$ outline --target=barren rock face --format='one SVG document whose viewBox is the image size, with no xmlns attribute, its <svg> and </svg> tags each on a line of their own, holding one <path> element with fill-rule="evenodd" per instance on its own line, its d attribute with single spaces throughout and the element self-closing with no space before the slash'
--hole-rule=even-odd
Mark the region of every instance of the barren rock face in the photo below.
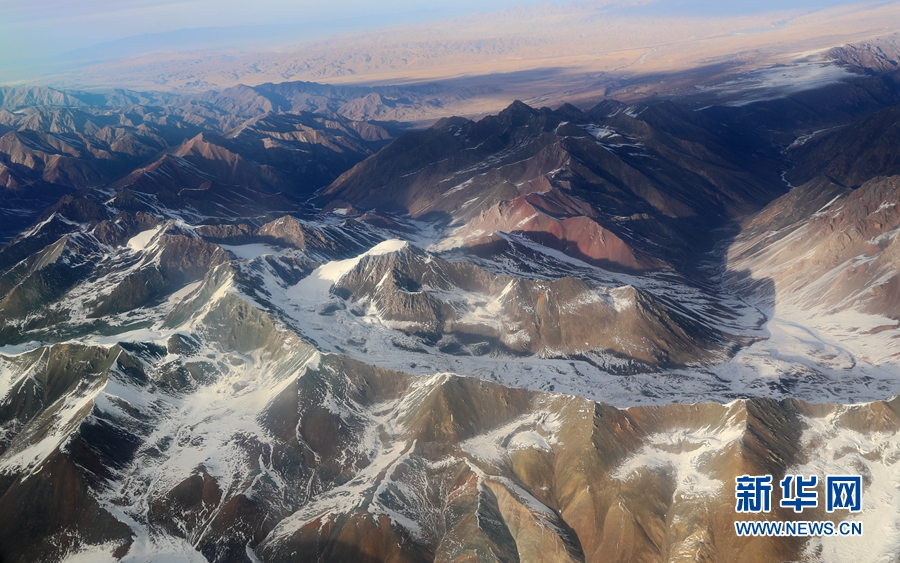
<svg viewBox="0 0 900 563">
<path fill-rule="evenodd" d="M 799 163 L 786 175 L 797 186 L 820 176 L 826 176 L 832 181 L 854 188 L 875 177 L 896 175 L 900 170 L 900 152 L 896 149 L 900 138 L 900 108 L 892 107 L 872 114 L 848 124 L 812 134 L 807 140 L 802 137 L 795 146 L 789 148 L 790 156 Z"/>
<path fill-rule="evenodd" d="M 757 209 L 780 193 L 775 177 L 771 183 L 759 181 L 772 171 L 765 158 L 740 146 L 741 141 L 715 123 L 670 104 L 641 108 L 585 113 L 571 106 L 537 110 L 517 101 L 504 111 L 476 122 L 455 118 L 442 120 L 426 131 L 405 135 L 337 179 L 317 198 L 331 208 L 349 205 L 364 209 L 373 208 L 444 220 L 451 226 L 449 246 L 473 241 L 492 232 L 520 233 L 573 256 L 608 268 L 635 271 L 655 269 L 695 250 L 706 243 L 696 236 L 700 229 L 722 224 L 726 219 Z"/>
<path fill-rule="evenodd" d="M 474 245 L 479 244 L 479 238 L 486 233 L 502 232 L 523 234 L 530 239 L 580 259 L 602 266 L 629 271 L 639 271 L 659 268 L 663 263 L 634 248 L 612 231 L 605 228 L 590 216 L 596 213 L 582 202 L 573 199 L 557 190 L 518 197 L 510 201 L 501 201 L 469 220 L 456 236 Z M 574 209 L 562 206 L 570 203 Z"/>
<path fill-rule="evenodd" d="M 771 279 L 774 283 L 775 306 L 789 304 L 823 311 L 851 309 L 898 319 L 896 292 L 898 261 L 897 231 L 900 226 L 900 176 L 874 178 L 855 190 L 840 188 L 823 179 L 811 182 L 772 203 L 748 224 L 729 251 L 730 270 L 746 272 L 731 279 L 737 287 L 752 291 L 753 279 Z M 802 208 L 797 206 L 798 201 L 804 202 Z"/>
<path fill-rule="evenodd" d="M 651 365 L 673 365 L 707 361 L 727 351 L 731 345 L 727 336 L 670 309 L 647 294 L 628 286 L 614 289 L 594 289 L 582 281 L 567 277 L 551 281 L 537 281 L 493 274 L 470 264 L 446 262 L 407 245 L 400 251 L 364 258 L 334 284 L 332 292 L 373 311 L 374 315 L 409 333 L 425 333 L 437 338 L 443 335 L 457 335 L 464 340 L 484 342 L 482 354 L 491 349 L 548 356 L 570 355 L 595 351 L 607 351 Z"/>
<path fill-rule="evenodd" d="M 867 41 L 863 41 L 834 48 L 828 51 L 829 57 L 842 63 L 857 71 L 893 74 L 900 70 L 900 36 L 894 34 Z"/>
</svg>

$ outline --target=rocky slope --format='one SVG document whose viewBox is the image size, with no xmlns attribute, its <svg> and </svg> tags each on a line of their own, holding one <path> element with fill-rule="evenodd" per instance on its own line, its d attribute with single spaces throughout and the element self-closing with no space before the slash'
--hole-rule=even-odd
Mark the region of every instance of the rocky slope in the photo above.
<svg viewBox="0 0 900 563">
<path fill-rule="evenodd" d="M 246 222 L 191 225 L 179 219 L 160 220 L 150 214 L 124 210 L 86 198 L 67 198 L 46 213 L 45 218 L 0 251 L 0 342 L 11 344 L 43 340 L 61 341 L 97 332 L 115 334 L 151 325 L 160 319 L 159 306 L 180 298 L 210 270 L 235 261 L 242 290 L 269 309 L 295 319 L 300 331 L 306 322 L 292 311 L 292 303 L 308 302 L 322 315 L 376 320 L 388 328 L 447 354 L 559 357 L 610 355 L 641 369 L 712 362 L 729 356 L 738 345 L 752 338 L 733 326 L 725 329 L 702 314 L 657 298 L 652 290 L 569 276 L 541 281 L 519 273 L 501 274 L 464 262 L 449 262 L 397 239 L 377 244 L 400 233 L 367 221 L 319 217 L 313 221 L 286 216 L 258 225 Z"/>
<path fill-rule="evenodd" d="M 898 284 L 900 216 L 900 176 L 873 178 L 854 191 L 822 178 L 811 181 L 770 204 L 747 224 L 728 251 L 729 283 L 739 291 L 772 310 L 773 314 L 807 323 L 816 318 L 815 324 L 836 325 L 845 339 L 866 346 L 867 339 L 853 337 L 853 333 L 867 333 L 877 337 L 861 354 L 876 361 L 896 360 L 898 351 L 894 343 L 898 335 Z"/>
<path fill-rule="evenodd" d="M 900 156 L 897 149 L 900 120 L 900 107 L 891 107 L 862 118 L 842 127 L 837 127 L 800 138 L 789 148 L 789 156 L 798 163 L 786 176 L 793 184 L 800 185 L 820 175 L 826 176 L 832 181 L 850 187 L 858 187 L 864 182 L 878 175 L 890 176 L 900 172 Z"/>
<path fill-rule="evenodd" d="M 845 407 L 759 399 L 732 403 L 619 409 L 582 398 L 531 392 L 449 374 L 422 378 L 374 368 L 338 355 L 322 356 L 296 335 L 279 330 L 266 315 L 231 293 L 194 302 L 192 315 L 170 314 L 164 329 L 138 344 L 43 346 L 18 356 L 3 356 L 2 520 L 3 560 L 143 560 L 152 556 L 187 561 L 445 561 L 483 559 L 506 561 L 678 561 L 687 559 L 745 561 L 795 560 L 818 552 L 856 548 L 828 540 L 746 539 L 734 537 L 733 482 L 737 475 L 822 470 L 851 461 L 867 476 L 865 524 L 869 531 L 890 525 L 893 457 L 900 422 L 894 402 Z M 874 543 L 861 560 L 875 560 L 891 548 Z M 768 517 L 793 520 L 796 516 L 779 508 Z M 820 512 L 815 518 L 842 518 Z"/>
<path fill-rule="evenodd" d="M 733 217 L 757 208 L 781 193 L 765 144 L 748 134 L 742 138 L 699 115 L 669 103 L 643 107 L 616 107 L 605 103 L 588 113 L 567 105 L 555 110 L 537 110 L 517 101 L 502 112 L 476 122 L 455 118 L 443 120 L 424 132 L 407 134 L 340 177 L 318 197 L 330 210 L 348 206 L 361 210 L 376 209 L 442 221 L 447 225 L 445 249 L 456 244 L 477 245 L 491 232 L 518 233 L 575 257 L 609 268 L 633 271 L 661 268 L 665 262 L 683 262 L 700 246 L 705 246 L 704 233 Z"/>
<path fill-rule="evenodd" d="M 855 71 L 873 74 L 884 74 L 896 76 L 900 66 L 900 34 L 892 34 L 834 48 L 828 51 L 829 57 L 847 66 Z"/>
<path fill-rule="evenodd" d="M 109 187 L 156 195 L 154 202 L 182 212 L 215 216 L 226 214 L 245 216 L 272 210 L 292 209 L 297 203 L 382 146 L 391 136 L 382 126 L 331 115 L 315 115 L 299 109 L 296 113 L 272 113 L 290 108 L 251 105 L 239 109 L 219 99 L 219 106 L 204 100 L 121 92 L 100 95 L 35 88 L 4 89 L 0 96 L 0 215 L 5 219 L 0 230 L 0 241 L 5 242 L 25 228 L 38 214 L 64 194 Z"/>
<path fill-rule="evenodd" d="M 583 281 L 570 277 L 541 281 L 495 274 L 471 264 L 447 262 L 405 244 L 394 252 L 366 256 L 333 283 L 331 293 L 344 298 L 367 314 L 373 314 L 390 326 L 435 342 L 447 352 L 482 355 L 497 351 L 553 357 L 607 352 L 648 365 L 682 365 L 690 363 L 705 363 L 726 355 L 734 344 L 729 336 L 665 305 L 650 294 L 628 286 L 613 288 L 593 288 Z"/>
<path fill-rule="evenodd" d="M 0 90 L 5 153 L 18 160 L 1 177 L 68 192 L 31 212 L 0 252 L 0 561 L 418 562 L 423 561 L 884 561 L 897 553 L 896 466 L 900 425 L 897 286 L 898 176 L 865 177 L 888 171 L 891 131 L 870 120 L 805 138 L 809 117 L 844 124 L 876 98 L 854 82 L 861 104 L 841 114 L 826 104 L 794 115 L 779 101 L 692 111 L 672 102 L 535 109 L 519 102 L 478 122 L 455 117 L 391 141 L 395 127 L 328 114 L 359 92 L 298 84 L 235 89 L 196 97 L 128 93 L 70 94 L 48 89 Z M 734 530 L 736 476 L 862 474 L 864 538 L 739 537 Z M 874 147 L 875 163 L 858 156 L 859 183 L 818 175 L 789 192 L 780 174 L 795 161 L 797 177 L 811 170 L 806 159 L 841 146 Z M 764 520 L 841 520 L 821 507 L 799 514 L 777 507 Z M 785 118 L 777 132 L 741 124 L 761 114 Z M 843 131 L 877 133 L 854 145 Z"/>
</svg>

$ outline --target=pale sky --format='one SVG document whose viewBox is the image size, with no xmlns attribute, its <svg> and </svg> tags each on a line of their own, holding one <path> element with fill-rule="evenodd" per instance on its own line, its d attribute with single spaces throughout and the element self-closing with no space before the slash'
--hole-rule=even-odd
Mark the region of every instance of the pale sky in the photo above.
<svg viewBox="0 0 900 563">
<path fill-rule="evenodd" d="M 347 0 L 259 0 L 253 1 L 207 0 L 0 0 L 0 36 L 3 40 L 0 50 L 0 80 L 50 64 L 62 64 L 58 57 L 65 53 L 134 36 L 182 31 L 168 36 L 152 36 L 128 43 L 133 50 L 157 50 L 153 46 L 194 40 L 196 47 L 206 47 L 195 43 L 206 37 L 215 42 L 224 36 L 235 42 L 231 46 L 249 46 L 266 36 L 278 36 L 278 41 L 296 43 L 342 32 L 456 17 L 471 13 L 488 12 L 516 5 L 535 5 L 539 0 Z M 673 14 L 696 15 L 707 13 L 734 13 L 787 8 L 817 8 L 843 3 L 847 0 L 762 0 L 751 2 L 728 0 L 641 0 L 648 5 L 636 9 Z M 79 51 L 77 58 L 104 56 L 104 47 L 84 53 Z M 200 28 L 230 28 L 236 26 L 241 28 L 200 33 L 191 31 Z M 105 52 L 118 52 L 121 43 Z M 558 4 L 569 3 L 565 0 L 554 0 Z M 604 0 L 604 4 L 618 0 Z"/>
<path fill-rule="evenodd" d="M 534 4 L 538 1 L 508 0 L 385 0 L 381 1 L 363 0 L 260 0 L 252 1 L 190 0 L 0 0 L 0 37 L 4 38 L 0 63 L 57 55 L 69 51 L 132 36 L 193 28 L 280 25 L 294 24 L 300 26 L 324 22 L 340 27 L 341 22 L 347 22 L 349 28 L 374 27 L 452 17 L 479 11 L 488 11 L 518 4 Z"/>
</svg>

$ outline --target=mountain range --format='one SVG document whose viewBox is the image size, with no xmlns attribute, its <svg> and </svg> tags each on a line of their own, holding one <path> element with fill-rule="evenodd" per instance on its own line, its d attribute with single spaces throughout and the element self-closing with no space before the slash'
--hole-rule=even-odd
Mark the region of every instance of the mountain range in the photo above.
<svg viewBox="0 0 900 563">
<path fill-rule="evenodd" d="M 423 104 L 438 109 L 449 94 L 439 86 L 350 87 L 297 82 L 186 93 L 115 91 L 100 93 L 38 87 L 0 88 L 0 236 L 0 561 L 113 561 L 314 562 L 887 561 L 896 556 L 900 403 L 900 159 L 896 140 L 900 93 L 897 43 L 868 41 L 828 52 L 848 77 L 813 88 L 760 95 L 757 83 L 709 106 L 710 91 L 550 107 L 511 100 L 496 114 L 416 122 Z M 745 475 L 850 474 L 863 478 L 862 514 L 776 507 L 768 514 L 735 514 L 735 478 Z M 738 520 L 862 521 L 864 537 L 739 537 L 733 523 Z"/>
</svg>

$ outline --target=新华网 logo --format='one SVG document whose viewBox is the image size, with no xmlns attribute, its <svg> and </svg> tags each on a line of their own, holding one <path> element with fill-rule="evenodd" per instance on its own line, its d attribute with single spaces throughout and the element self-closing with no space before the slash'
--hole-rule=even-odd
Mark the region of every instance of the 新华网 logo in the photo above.
<svg viewBox="0 0 900 563">
<path fill-rule="evenodd" d="M 799 521 L 735 521 L 735 532 L 740 536 L 862 536 L 862 522 Z M 743 475 L 736 477 L 735 486 L 736 512 L 744 514 L 770 513 L 772 507 L 772 494 L 775 489 L 772 475 Z M 827 475 L 824 482 L 825 509 L 828 514 L 844 509 L 850 513 L 862 512 L 862 479 L 860 475 Z M 805 509 L 818 507 L 820 503 L 819 477 L 815 475 L 788 474 L 778 483 L 781 493 L 778 506 L 792 509 L 796 513 L 801 513 Z"/>
</svg>

